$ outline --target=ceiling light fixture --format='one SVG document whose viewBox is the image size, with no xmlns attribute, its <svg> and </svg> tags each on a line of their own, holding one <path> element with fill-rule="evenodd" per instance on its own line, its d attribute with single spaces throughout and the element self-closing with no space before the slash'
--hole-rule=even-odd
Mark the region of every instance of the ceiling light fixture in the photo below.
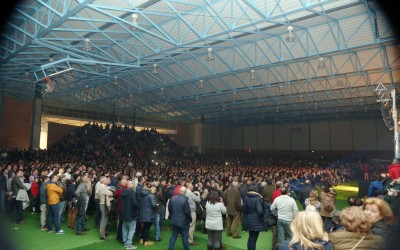
<svg viewBox="0 0 400 250">
<path fill-rule="evenodd" d="M 131 15 L 132 19 L 132 26 L 130 26 L 130 29 L 133 31 L 137 31 L 137 26 L 139 26 L 137 19 L 138 19 L 138 15 L 135 13 Z"/>
<path fill-rule="evenodd" d="M 29 72 L 27 71 L 25 71 L 24 78 L 23 77 L 24 81 L 27 81 L 28 83 L 29 79 Z"/>
<path fill-rule="evenodd" d="M 204 80 L 199 80 L 199 88 L 202 89 L 204 88 Z"/>
<path fill-rule="evenodd" d="M 153 73 L 154 74 L 158 74 L 157 68 L 157 64 L 153 64 L 152 74 Z"/>
<path fill-rule="evenodd" d="M 255 80 L 256 78 L 255 74 L 255 70 L 252 69 L 250 72 L 250 80 Z"/>
<path fill-rule="evenodd" d="M 84 51 L 88 52 L 91 51 L 91 46 L 89 37 L 88 39 L 87 37 L 84 41 Z"/>
<path fill-rule="evenodd" d="M 214 57 L 212 53 L 213 49 L 212 48 L 208 48 L 208 50 L 207 48 L 208 54 L 206 58 L 207 61 L 213 61 L 214 59 Z"/>
<path fill-rule="evenodd" d="M 318 60 L 318 65 L 317 66 L 318 70 L 322 70 L 325 69 L 324 58 L 322 57 L 321 56 Z"/>
<path fill-rule="evenodd" d="M 293 26 L 288 26 L 287 29 L 288 33 L 285 38 L 286 42 L 291 43 L 289 42 L 293 42 L 297 39 L 296 38 L 293 32 Z"/>
</svg>

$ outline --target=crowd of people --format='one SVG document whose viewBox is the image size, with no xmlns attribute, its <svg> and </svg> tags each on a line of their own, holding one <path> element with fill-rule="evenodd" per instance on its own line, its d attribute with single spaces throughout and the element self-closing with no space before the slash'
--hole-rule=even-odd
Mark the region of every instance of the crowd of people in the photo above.
<svg viewBox="0 0 400 250">
<path fill-rule="evenodd" d="M 272 249 L 352 249 L 355 245 L 362 249 L 381 249 L 393 240 L 391 232 L 395 232 L 400 208 L 400 176 L 387 174 L 387 166 L 378 162 L 330 160 L 325 158 L 309 159 L 276 158 L 257 156 L 214 157 L 186 151 L 178 146 L 170 137 L 160 134 L 154 129 L 138 131 L 126 126 L 101 126 L 93 122 L 70 132 L 58 143 L 45 150 L 28 150 L 16 149 L 4 150 L 1 155 L 0 176 L 0 212 L 9 215 L 15 223 L 24 224 L 24 210 L 38 213 L 38 229 L 57 234 L 64 234 L 63 221 L 79 236 L 85 237 L 87 230 L 98 230 L 100 240 L 109 240 L 107 226 L 110 220 L 117 220 L 116 239 L 127 249 L 136 249 L 138 245 L 151 246 L 162 240 L 160 231 L 170 229 L 169 250 L 174 249 L 178 235 L 182 236 L 183 249 L 198 245 L 194 236 L 197 223 L 202 224 L 203 232 L 208 234 L 207 249 L 222 249 L 226 247 L 222 241 L 223 232 L 233 240 L 242 238 L 239 228 L 248 233 L 247 249 L 255 249 L 260 232 L 272 231 Z M 336 208 L 336 193 L 333 188 L 342 182 L 365 177 L 365 168 L 372 177 L 367 199 L 349 197 L 349 207 L 339 212 Z M 86 221 L 88 215 L 94 216 L 95 228 L 87 228 Z M 150 235 L 150 227 L 154 227 L 155 236 Z M 139 242 L 134 242 L 134 234 L 140 238 Z"/>
</svg>

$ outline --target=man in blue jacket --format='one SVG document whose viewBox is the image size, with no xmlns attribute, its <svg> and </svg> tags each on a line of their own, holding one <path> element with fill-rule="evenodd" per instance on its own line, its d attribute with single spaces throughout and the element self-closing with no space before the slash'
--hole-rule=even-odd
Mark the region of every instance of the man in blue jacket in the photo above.
<svg viewBox="0 0 400 250">
<path fill-rule="evenodd" d="M 169 243 L 169 250 L 174 250 L 174 249 L 178 234 L 182 234 L 182 243 L 184 250 L 188 250 L 189 248 L 188 236 L 189 232 L 189 226 L 192 220 L 190 207 L 189 205 L 188 198 L 184 195 L 186 195 L 186 187 L 182 186 L 179 191 L 179 194 L 173 197 L 170 201 L 168 207 L 170 215 L 171 220 L 171 224 L 173 229 Z"/>
</svg>

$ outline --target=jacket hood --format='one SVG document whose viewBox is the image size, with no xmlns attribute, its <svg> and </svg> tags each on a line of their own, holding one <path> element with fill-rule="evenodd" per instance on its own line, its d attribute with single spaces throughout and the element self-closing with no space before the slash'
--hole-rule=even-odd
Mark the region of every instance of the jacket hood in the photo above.
<svg viewBox="0 0 400 250">
<path fill-rule="evenodd" d="M 262 197 L 259 193 L 252 191 L 250 191 L 246 193 L 250 196 L 257 196 L 262 198 Z"/>
</svg>

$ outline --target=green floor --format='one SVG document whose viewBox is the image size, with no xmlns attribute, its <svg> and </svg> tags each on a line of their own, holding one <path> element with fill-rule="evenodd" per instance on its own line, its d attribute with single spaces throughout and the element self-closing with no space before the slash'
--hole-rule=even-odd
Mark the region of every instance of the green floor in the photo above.
<svg viewBox="0 0 400 250">
<path fill-rule="evenodd" d="M 25 212 L 25 220 L 26 224 L 21 225 L 7 224 L 6 231 L 9 231 L 9 236 L 19 249 L 23 250 L 27 249 L 32 250 L 43 250 L 86 249 L 84 250 L 92 249 L 96 250 L 109 249 L 124 249 L 122 245 L 115 240 L 116 236 L 115 224 L 111 224 L 108 229 L 110 233 L 108 241 L 101 241 L 98 236 L 99 234 L 98 229 L 94 229 L 93 218 L 88 221 L 87 226 L 91 229 L 86 236 L 76 236 L 73 230 L 67 228 L 66 223 L 62 224 L 62 228 L 66 231 L 66 235 L 60 235 L 50 234 L 45 231 L 39 230 L 39 215 L 32 215 Z M 247 243 L 248 233 L 241 233 L 242 239 L 234 239 L 226 237 L 223 233 L 223 244 L 230 250 L 234 250 L 247 249 L 246 245 Z M 134 238 L 134 245 L 138 246 L 138 249 L 150 249 L 164 250 L 168 249 L 168 245 L 170 234 L 170 230 L 161 232 L 162 241 L 156 243 L 152 246 L 146 247 L 138 244 L 138 239 Z M 347 197 L 358 195 L 353 191 L 338 190 L 337 205 L 337 209 L 341 209 L 347 205 Z M 261 232 L 257 244 L 257 249 L 271 249 L 271 232 Z M 207 235 L 200 232 L 200 230 L 195 230 L 195 241 L 200 244 L 189 248 L 193 249 L 206 249 L 207 241 Z M 175 249 L 178 250 L 183 249 L 181 242 L 181 238 L 178 238 Z M 356 183 L 347 183 L 341 186 L 356 186 Z M 154 230 L 152 226 L 150 234 L 154 241 Z"/>
</svg>

